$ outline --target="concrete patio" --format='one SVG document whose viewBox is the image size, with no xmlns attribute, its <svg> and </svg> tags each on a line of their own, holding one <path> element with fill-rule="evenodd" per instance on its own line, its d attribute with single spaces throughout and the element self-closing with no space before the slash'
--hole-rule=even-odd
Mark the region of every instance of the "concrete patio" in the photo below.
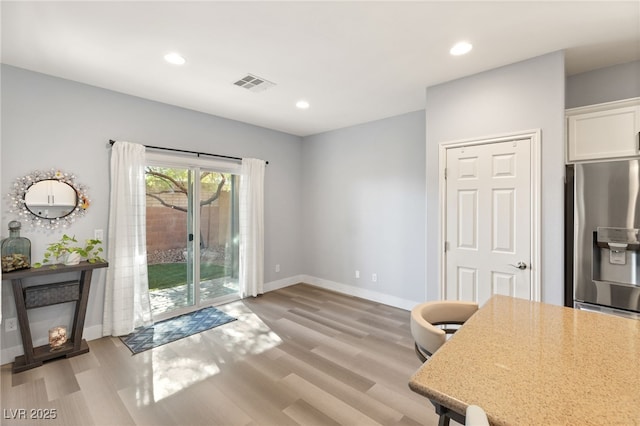
<svg viewBox="0 0 640 426">
<path fill-rule="evenodd" d="M 150 290 L 151 307 L 154 316 L 158 316 L 177 309 L 186 307 L 190 305 L 188 298 L 188 289 L 186 284 L 164 289 Z M 226 277 L 200 282 L 200 297 L 202 301 L 207 301 L 240 292 L 237 279 Z"/>
</svg>

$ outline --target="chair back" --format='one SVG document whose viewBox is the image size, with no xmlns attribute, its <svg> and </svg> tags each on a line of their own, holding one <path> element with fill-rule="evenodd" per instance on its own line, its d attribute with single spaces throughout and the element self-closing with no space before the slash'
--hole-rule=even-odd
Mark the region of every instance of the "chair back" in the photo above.
<svg viewBox="0 0 640 426">
<path fill-rule="evenodd" d="M 489 422 L 485 412 L 482 408 L 476 405 L 469 405 L 466 410 L 465 426 L 490 426 Z"/>
<path fill-rule="evenodd" d="M 456 301 L 450 301 L 435 301 L 422 303 L 413 308 L 411 314 L 411 332 L 416 344 L 426 351 L 430 356 L 446 342 L 446 337 L 447 331 L 435 326 L 445 324 L 462 324 L 478 310 L 478 306 L 476 302 Z"/>
</svg>

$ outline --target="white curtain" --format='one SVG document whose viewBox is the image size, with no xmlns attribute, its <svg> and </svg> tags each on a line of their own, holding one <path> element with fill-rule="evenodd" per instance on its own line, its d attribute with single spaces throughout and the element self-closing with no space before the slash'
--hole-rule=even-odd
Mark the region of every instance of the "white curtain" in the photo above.
<svg viewBox="0 0 640 426">
<path fill-rule="evenodd" d="M 264 183 L 265 161 L 257 159 L 242 159 L 241 178 L 239 194 L 240 247 L 239 277 L 242 297 L 255 296 L 263 293 L 264 281 Z"/>
<path fill-rule="evenodd" d="M 138 326 L 152 325 L 152 319 L 148 286 L 146 240 L 145 146 L 137 144 L 117 141 L 113 144 L 111 156 L 111 176 L 108 245 L 108 255 L 109 267 L 107 271 L 103 320 L 103 335 L 119 336 L 129 334 Z"/>
</svg>

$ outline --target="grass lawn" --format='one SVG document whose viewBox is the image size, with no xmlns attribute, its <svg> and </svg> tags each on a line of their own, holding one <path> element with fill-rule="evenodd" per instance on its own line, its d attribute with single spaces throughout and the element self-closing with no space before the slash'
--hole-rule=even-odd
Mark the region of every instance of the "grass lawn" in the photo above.
<svg viewBox="0 0 640 426">
<path fill-rule="evenodd" d="M 168 263 L 164 264 L 160 264 L 148 265 L 149 290 L 169 288 L 179 285 L 186 284 L 187 273 L 186 268 L 186 263 Z M 225 270 L 224 266 L 212 264 L 201 264 L 201 280 L 203 281 L 215 278 L 219 278 L 225 276 Z"/>
</svg>

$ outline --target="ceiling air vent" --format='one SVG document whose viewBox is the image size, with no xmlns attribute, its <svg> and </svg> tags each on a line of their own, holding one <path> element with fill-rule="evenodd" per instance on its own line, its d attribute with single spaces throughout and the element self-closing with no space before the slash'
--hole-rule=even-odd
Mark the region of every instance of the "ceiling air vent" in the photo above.
<svg viewBox="0 0 640 426">
<path fill-rule="evenodd" d="M 244 88 L 253 92 L 260 92 L 265 90 L 271 87 L 275 86 L 275 83 L 269 81 L 263 78 L 250 74 L 237 81 L 233 83 L 237 86 Z"/>
</svg>

